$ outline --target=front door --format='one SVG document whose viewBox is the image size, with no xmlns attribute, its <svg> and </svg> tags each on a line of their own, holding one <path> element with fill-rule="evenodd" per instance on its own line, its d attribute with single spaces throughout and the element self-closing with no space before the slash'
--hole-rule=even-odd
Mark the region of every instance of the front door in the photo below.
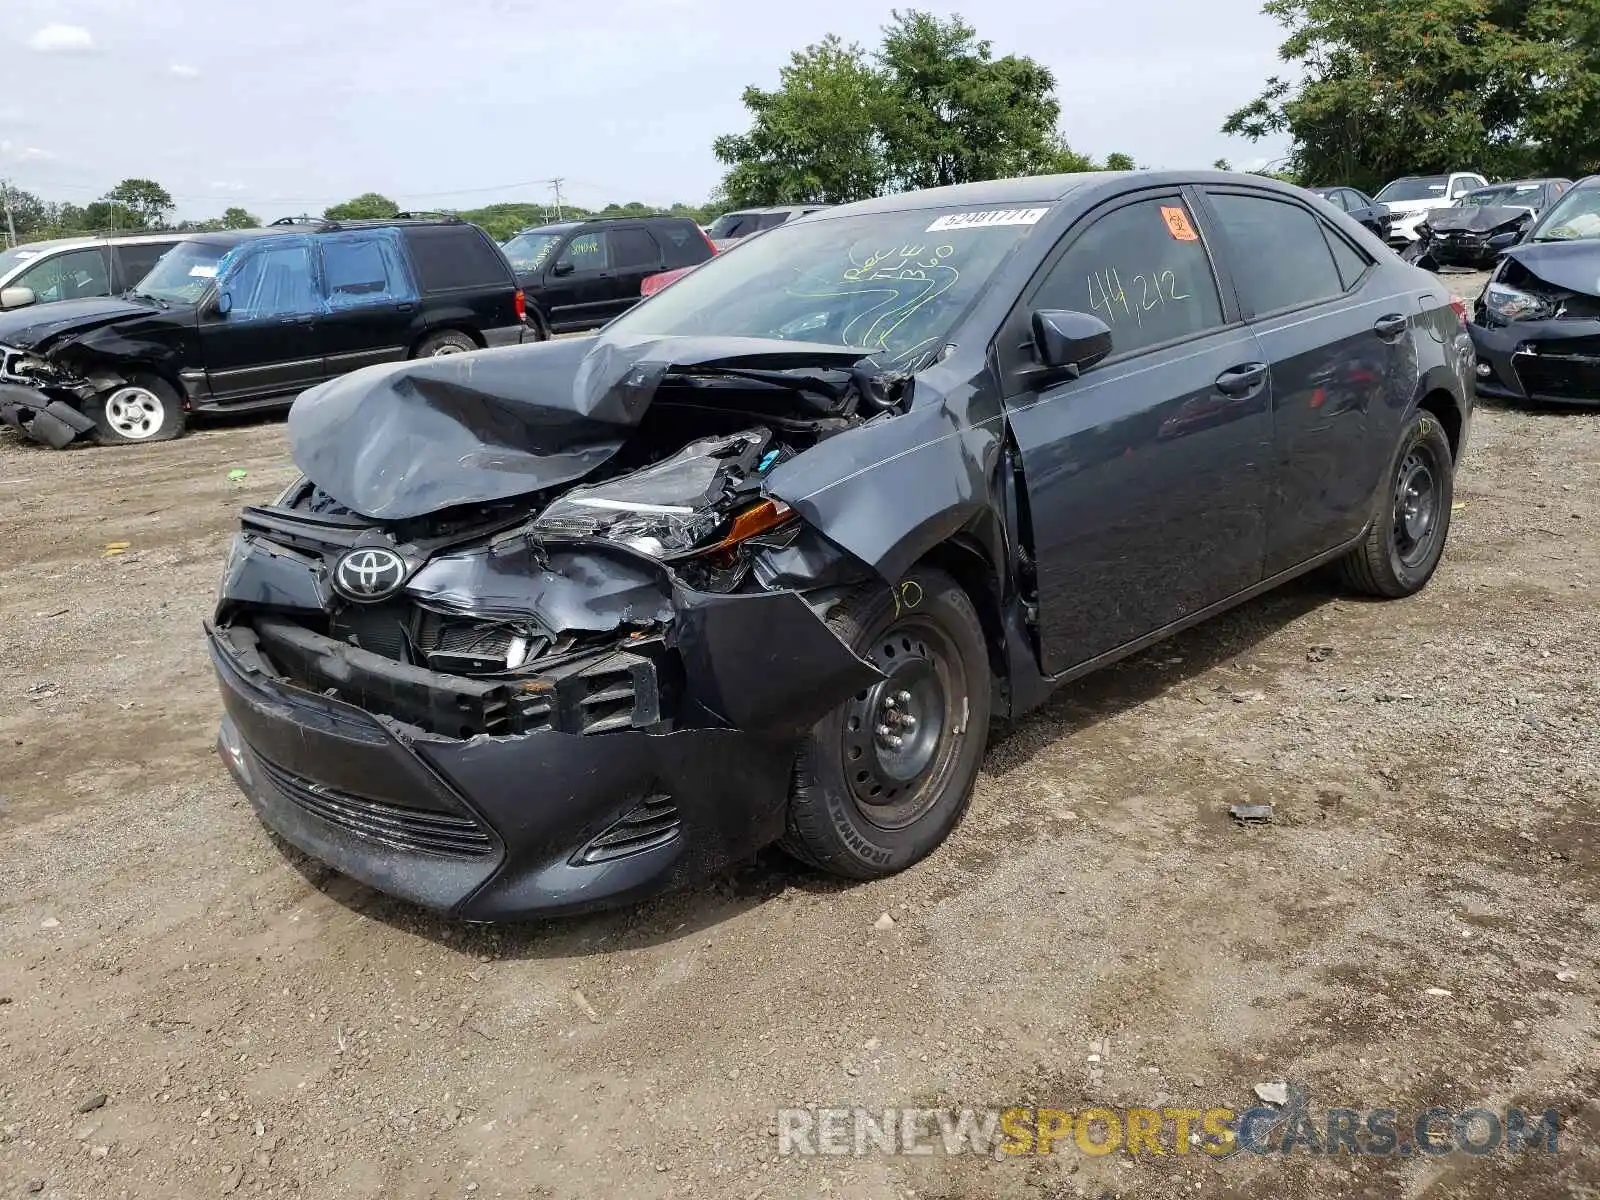
<svg viewBox="0 0 1600 1200">
<path fill-rule="evenodd" d="M 1010 370 L 1009 422 L 1022 456 L 1029 525 L 1037 576 L 1038 622 L 1044 671 L 1055 675 L 1162 629 L 1261 581 L 1265 542 L 1264 512 L 1271 447 L 1270 379 L 1255 338 L 1239 320 L 1234 301 L 1219 285 L 1201 228 L 1184 196 L 1174 193 L 1144 195 L 1099 211 L 1069 232 L 1002 334 L 1002 359 L 1027 336 L 1032 310 L 1074 309 L 1099 316 L 1112 330 L 1113 354 L 1077 379 L 1030 388 L 1025 370 Z"/>
<path fill-rule="evenodd" d="M 325 373 L 329 378 L 370 365 L 405 360 L 415 337 L 421 333 L 418 294 L 402 248 L 400 230 L 393 228 L 321 235 L 317 240 L 325 310 L 318 323 Z"/>
<path fill-rule="evenodd" d="M 234 262 L 225 263 L 218 285 L 218 297 L 227 296 L 227 312 L 219 312 L 216 303 L 209 304 L 200 324 L 201 347 L 213 396 L 220 404 L 243 403 L 294 394 L 324 378 L 318 321 L 322 306 L 315 282 L 309 238 L 273 239 L 245 245 Z"/>
<path fill-rule="evenodd" d="M 1268 512 L 1267 574 L 1287 570 L 1357 537 L 1370 517 L 1376 478 L 1370 465 L 1377 460 L 1369 443 L 1369 412 L 1389 395 L 1412 396 L 1420 369 L 1410 335 L 1411 318 L 1418 312 L 1418 288 L 1394 292 L 1388 274 L 1371 270 L 1373 260 L 1306 207 L 1284 196 L 1218 187 L 1207 189 L 1206 201 L 1219 226 L 1225 255 L 1233 263 L 1240 301 L 1272 370 L 1275 453 Z"/>
<path fill-rule="evenodd" d="M 603 229 L 577 234 L 560 250 L 545 276 L 543 291 L 552 328 L 557 331 L 585 329 L 604 324 L 609 318 L 615 303 L 615 281 L 609 262 L 609 233 Z"/>
</svg>

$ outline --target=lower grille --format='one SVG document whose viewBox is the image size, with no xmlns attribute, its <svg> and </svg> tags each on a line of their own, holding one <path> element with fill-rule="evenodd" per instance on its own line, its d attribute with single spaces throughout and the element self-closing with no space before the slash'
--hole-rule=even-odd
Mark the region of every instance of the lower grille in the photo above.
<svg viewBox="0 0 1600 1200">
<path fill-rule="evenodd" d="M 1525 392 L 1531 396 L 1547 396 L 1575 399 L 1600 399 L 1600 356 L 1582 355 L 1549 355 L 1524 353 L 1514 356 L 1513 364 Z"/>
<path fill-rule="evenodd" d="M 495 848 L 486 828 L 470 816 L 436 810 L 393 806 L 316 784 L 259 758 L 265 776 L 285 797 L 305 811 L 356 836 L 401 850 L 455 858 L 475 859 L 489 856 Z"/>
<path fill-rule="evenodd" d="M 679 814 L 670 796 L 657 794 L 649 797 L 601 834 L 590 841 L 575 857 L 574 861 L 580 864 L 595 864 L 607 862 L 667 844 L 678 836 L 681 826 Z"/>
</svg>

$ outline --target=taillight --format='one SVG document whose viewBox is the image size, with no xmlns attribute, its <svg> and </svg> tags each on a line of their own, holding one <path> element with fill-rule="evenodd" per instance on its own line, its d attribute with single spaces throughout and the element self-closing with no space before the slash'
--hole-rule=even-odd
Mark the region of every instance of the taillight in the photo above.
<svg viewBox="0 0 1600 1200">
<path fill-rule="evenodd" d="M 520 322 L 526 321 L 526 301 L 524 292 L 519 288 L 514 295 L 514 308 L 516 319 Z"/>
<path fill-rule="evenodd" d="M 1463 328 L 1467 327 L 1469 323 L 1469 311 L 1466 302 L 1458 297 L 1452 297 L 1450 301 L 1450 306 L 1455 312 Z"/>
<path fill-rule="evenodd" d="M 718 248 L 703 228 L 699 230 L 710 252 L 713 256 L 719 253 Z"/>
</svg>

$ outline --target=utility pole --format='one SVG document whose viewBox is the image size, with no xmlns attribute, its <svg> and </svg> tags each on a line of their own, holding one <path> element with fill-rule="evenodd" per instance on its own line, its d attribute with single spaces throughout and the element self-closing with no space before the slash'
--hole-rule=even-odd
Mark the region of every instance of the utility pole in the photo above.
<svg viewBox="0 0 1600 1200">
<path fill-rule="evenodd" d="M 558 177 L 551 180 L 554 196 L 558 222 L 563 220 L 561 191 L 561 187 L 564 180 Z"/>
<path fill-rule="evenodd" d="M 0 198 L 3 198 L 8 236 L 8 248 L 14 248 L 17 243 L 15 226 L 10 197 L 11 186 L 8 180 L 0 181 Z"/>
</svg>

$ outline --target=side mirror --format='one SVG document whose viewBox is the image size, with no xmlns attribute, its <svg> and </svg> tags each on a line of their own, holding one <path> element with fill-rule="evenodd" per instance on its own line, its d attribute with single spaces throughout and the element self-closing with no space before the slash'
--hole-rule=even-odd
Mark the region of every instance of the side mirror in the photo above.
<svg viewBox="0 0 1600 1200">
<path fill-rule="evenodd" d="M 556 262 L 551 269 L 551 274 L 558 277 L 570 275 L 575 272 L 575 265 L 569 260 L 565 260 Z"/>
<path fill-rule="evenodd" d="M 219 315 L 227 315 L 231 310 L 232 306 L 231 297 L 231 293 L 227 291 L 222 291 L 217 294 L 213 307 L 215 312 Z"/>
<path fill-rule="evenodd" d="M 13 286 L 0 290 L 0 309 L 12 309 L 30 306 L 37 302 L 37 297 L 33 289 L 23 286 Z"/>
<path fill-rule="evenodd" d="M 1047 371 L 1075 378 L 1108 356 L 1113 350 L 1112 332 L 1104 322 L 1092 315 L 1070 310 L 1035 310 L 1031 316 L 1032 337 L 1039 363 Z"/>
</svg>

